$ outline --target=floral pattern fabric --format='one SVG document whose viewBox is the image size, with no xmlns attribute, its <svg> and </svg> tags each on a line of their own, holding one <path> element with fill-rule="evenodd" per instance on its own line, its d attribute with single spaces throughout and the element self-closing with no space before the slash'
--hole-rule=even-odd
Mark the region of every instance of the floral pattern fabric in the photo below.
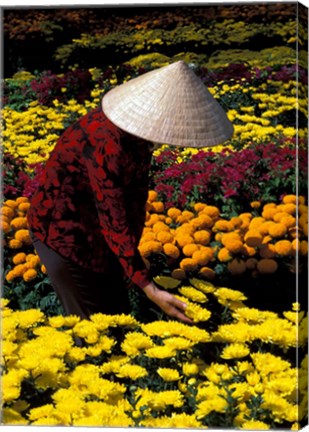
<svg viewBox="0 0 309 432">
<path fill-rule="evenodd" d="M 148 178 L 151 156 L 150 146 L 145 141 L 129 135 L 110 122 L 104 114 L 101 108 L 97 108 L 84 116 L 67 129 L 61 136 L 52 152 L 39 181 L 39 186 L 31 201 L 28 217 L 29 227 L 34 235 L 58 253 L 83 267 L 102 273 L 108 268 L 109 262 L 117 257 L 123 268 L 125 274 L 134 283 L 142 288 L 149 283 L 148 271 L 137 249 L 144 225 L 148 190 Z"/>
</svg>

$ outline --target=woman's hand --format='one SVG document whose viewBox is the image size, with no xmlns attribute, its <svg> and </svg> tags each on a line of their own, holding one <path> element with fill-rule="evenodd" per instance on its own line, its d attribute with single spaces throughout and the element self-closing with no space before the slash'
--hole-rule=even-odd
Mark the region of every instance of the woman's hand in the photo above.
<svg viewBox="0 0 309 432">
<path fill-rule="evenodd" d="M 186 323 L 191 324 L 194 322 L 184 314 L 187 305 L 166 291 L 159 289 L 154 283 L 150 283 L 143 290 L 148 298 L 162 309 L 166 314 L 170 316 L 178 319 Z"/>
</svg>

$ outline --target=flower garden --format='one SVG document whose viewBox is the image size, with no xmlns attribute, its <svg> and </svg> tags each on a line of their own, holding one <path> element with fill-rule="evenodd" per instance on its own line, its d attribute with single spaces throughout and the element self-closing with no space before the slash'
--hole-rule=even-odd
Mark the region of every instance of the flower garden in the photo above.
<svg viewBox="0 0 309 432">
<path fill-rule="evenodd" d="M 297 429 L 307 424 L 307 276 L 308 242 L 307 160 L 308 85 L 306 15 L 300 4 L 297 23 L 296 4 L 274 4 L 160 8 L 107 9 L 9 10 L 4 13 L 4 31 L 8 74 L 2 84 L 3 189 L 1 216 L 3 261 L 2 320 L 2 424 L 170 428 Z M 93 315 L 89 321 L 65 315 L 51 287 L 45 269 L 31 243 L 26 216 L 41 171 L 61 132 L 79 117 L 98 105 L 104 92 L 123 81 L 179 59 L 190 64 L 225 110 L 235 129 L 234 138 L 220 146 L 199 149 L 170 147 L 164 144 L 154 152 L 151 169 L 146 220 L 139 250 L 156 283 L 188 304 L 186 314 L 194 320 L 193 326 L 175 321 L 150 307 L 133 287 L 131 291 L 132 315 Z M 49 51 L 47 62 L 32 66 L 26 52 L 38 40 L 38 50 Z M 76 345 L 76 337 L 84 341 L 82 346 Z"/>
</svg>

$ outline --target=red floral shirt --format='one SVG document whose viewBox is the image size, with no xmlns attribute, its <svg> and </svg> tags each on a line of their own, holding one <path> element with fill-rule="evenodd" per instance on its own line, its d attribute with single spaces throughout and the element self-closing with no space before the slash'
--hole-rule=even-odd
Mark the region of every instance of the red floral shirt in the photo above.
<svg viewBox="0 0 309 432">
<path fill-rule="evenodd" d="M 134 283 L 142 288 L 149 283 L 148 271 L 137 249 L 145 221 L 145 209 L 148 193 L 148 176 L 151 158 L 151 152 L 147 142 L 127 134 L 109 121 L 99 107 L 84 116 L 63 133 L 52 152 L 39 181 L 39 186 L 31 201 L 28 217 L 29 227 L 35 236 L 61 255 L 72 260 L 81 266 L 102 273 L 108 266 L 109 258 L 113 253 L 117 256 L 126 274 Z"/>
</svg>

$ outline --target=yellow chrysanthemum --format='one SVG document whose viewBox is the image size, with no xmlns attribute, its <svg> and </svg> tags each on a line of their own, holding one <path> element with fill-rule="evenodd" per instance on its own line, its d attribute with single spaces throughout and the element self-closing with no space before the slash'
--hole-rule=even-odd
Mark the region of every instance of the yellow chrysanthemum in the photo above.
<svg viewBox="0 0 309 432">
<path fill-rule="evenodd" d="M 181 287 L 179 290 L 180 294 L 184 295 L 185 296 L 189 299 L 198 303 L 204 303 L 208 300 L 205 294 L 198 290 L 192 287 Z"/>
<path fill-rule="evenodd" d="M 241 429 L 247 430 L 251 430 L 255 431 L 260 430 L 269 430 L 271 426 L 266 423 L 258 420 L 248 420 L 241 424 Z"/>
<path fill-rule="evenodd" d="M 233 343 L 224 348 L 220 356 L 221 358 L 226 359 L 242 358 L 247 356 L 251 353 L 247 345 L 246 344 L 234 343 Z"/>
<path fill-rule="evenodd" d="M 176 381 L 180 379 L 180 377 L 179 373 L 176 369 L 166 368 L 158 368 L 157 371 L 158 374 L 164 381 L 169 382 Z"/>
</svg>

